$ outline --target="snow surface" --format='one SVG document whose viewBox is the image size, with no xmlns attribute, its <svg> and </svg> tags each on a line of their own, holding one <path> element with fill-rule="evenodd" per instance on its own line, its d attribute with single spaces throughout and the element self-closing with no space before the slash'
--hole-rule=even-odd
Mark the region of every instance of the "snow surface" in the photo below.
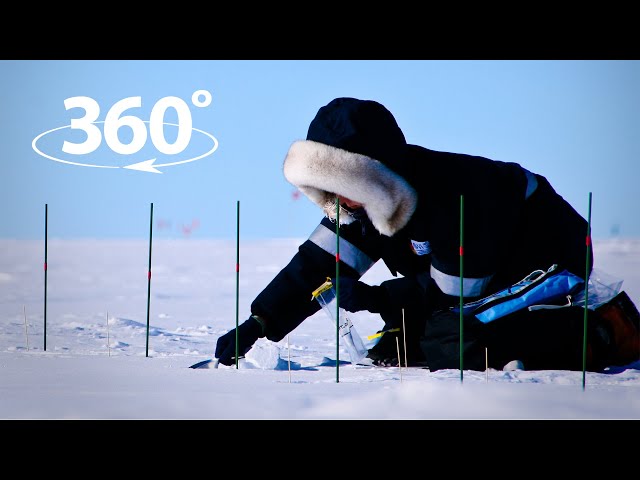
<svg viewBox="0 0 640 480">
<path fill-rule="evenodd" d="M 570 371 L 474 371 L 386 368 L 351 365 L 345 348 L 338 349 L 342 364 L 336 366 L 335 325 L 321 310 L 276 344 L 261 338 L 238 366 L 194 369 L 189 366 L 212 357 L 218 337 L 248 317 L 250 303 L 295 253 L 302 239 L 270 239 L 240 242 L 240 272 L 236 275 L 236 241 L 186 239 L 153 241 L 148 329 L 147 304 L 149 245 L 146 240 L 48 240 L 46 352 L 44 348 L 44 241 L 0 240 L 0 419 L 241 419 L 311 419 L 361 420 L 468 419 L 640 419 L 640 362 L 599 374 L 585 373 Z M 624 281 L 623 288 L 638 306 L 640 302 L 640 239 L 594 239 L 595 267 Z M 350 315 L 363 340 L 383 325 L 378 315 L 362 312 Z M 391 276 L 380 261 L 362 280 L 374 285 Z"/>
</svg>

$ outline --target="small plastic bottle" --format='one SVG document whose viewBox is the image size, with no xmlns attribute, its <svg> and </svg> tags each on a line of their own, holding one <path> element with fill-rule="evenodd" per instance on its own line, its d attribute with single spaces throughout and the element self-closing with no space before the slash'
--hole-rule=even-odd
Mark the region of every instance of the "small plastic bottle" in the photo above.
<svg viewBox="0 0 640 480">
<path fill-rule="evenodd" d="M 312 293 L 312 298 L 316 299 L 332 321 L 334 326 L 338 323 L 339 336 L 344 345 L 349 353 L 352 364 L 356 364 L 364 358 L 368 352 L 361 338 L 346 311 L 341 307 L 336 312 L 336 293 L 330 278 L 325 282 Z M 337 318 L 339 314 L 339 323 Z"/>
</svg>

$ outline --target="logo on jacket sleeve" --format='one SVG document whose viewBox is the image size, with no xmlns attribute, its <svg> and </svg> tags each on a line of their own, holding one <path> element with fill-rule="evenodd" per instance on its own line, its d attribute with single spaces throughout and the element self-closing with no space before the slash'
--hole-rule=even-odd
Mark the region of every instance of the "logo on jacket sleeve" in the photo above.
<svg viewBox="0 0 640 480">
<path fill-rule="evenodd" d="M 414 253 L 420 256 L 430 254 L 432 250 L 430 243 L 427 241 L 421 242 L 413 240 L 409 240 L 411 241 L 411 246 Z"/>
</svg>

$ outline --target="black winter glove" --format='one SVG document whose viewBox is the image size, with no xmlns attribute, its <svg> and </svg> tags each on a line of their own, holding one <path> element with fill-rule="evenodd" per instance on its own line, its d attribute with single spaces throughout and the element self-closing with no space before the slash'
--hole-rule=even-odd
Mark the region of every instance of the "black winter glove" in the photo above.
<svg viewBox="0 0 640 480">
<path fill-rule="evenodd" d="M 371 286 L 360 281 L 346 276 L 340 276 L 339 283 L 339 306 L 350 312 L 356 312 L 364 310 L 374 313 L 380 313 L 388 302 L 388 295 L 385 288 L 380 286 Z M 336 283 L 333 277 L 331 281 L 335 288 Z"/>
<path fill-rule="evenodd" d="M 264 336 L 262 325 L 252 316 L 237 327 L 238 341 L 238 352 L 239 358 L 244 356 L 246 352 L 250 350 L 257 339 Z M 215 355 L 223 365 L 229 366 L 235 363 L 236 347 L 236 329 L 232 329 L 218 339 L 216 346 Z"/>
</svg>

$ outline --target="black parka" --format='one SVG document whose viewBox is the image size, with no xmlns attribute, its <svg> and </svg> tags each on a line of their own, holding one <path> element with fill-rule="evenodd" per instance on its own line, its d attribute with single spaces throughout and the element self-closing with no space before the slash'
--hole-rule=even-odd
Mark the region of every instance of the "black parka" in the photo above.
<svg viewBox="0 0 640 480">
<path fill-rule="evenodd" d="M 587 221 L 551 187 L 545 177 L 528 171 L 518 164 L 463 154 L 436 151 L 406 143 L 391 114 L 377 102 L 338 98 L 321 109 L 309 128 L 307 140 L 293 143 L 285 161 L 285 177 L 322 208 L 338 195 L 363 203 L 368 216 L 336 227 L 335 218 L 326 215 L 291 260 L 252 302 L 251 313 L 264 318 L 266 338 L 278 342 L 321 307 L 311 299 L 311 293 L 329 277 L 335 276 L 336 234 L 340 240 L 340 274 L 358 279 L 379 260 L 383 260 L 395 278 L 382 283 L 391 308 L 398 308 L 417 299 L 433 306 L 457 303 L 460 292 L 460 258 L 462 252 L 465 301 L 487 295 L 517 282 L 536 269 L 548 269 L 554 262 L 583 277 L 586 255 Z"/>
</svg>

